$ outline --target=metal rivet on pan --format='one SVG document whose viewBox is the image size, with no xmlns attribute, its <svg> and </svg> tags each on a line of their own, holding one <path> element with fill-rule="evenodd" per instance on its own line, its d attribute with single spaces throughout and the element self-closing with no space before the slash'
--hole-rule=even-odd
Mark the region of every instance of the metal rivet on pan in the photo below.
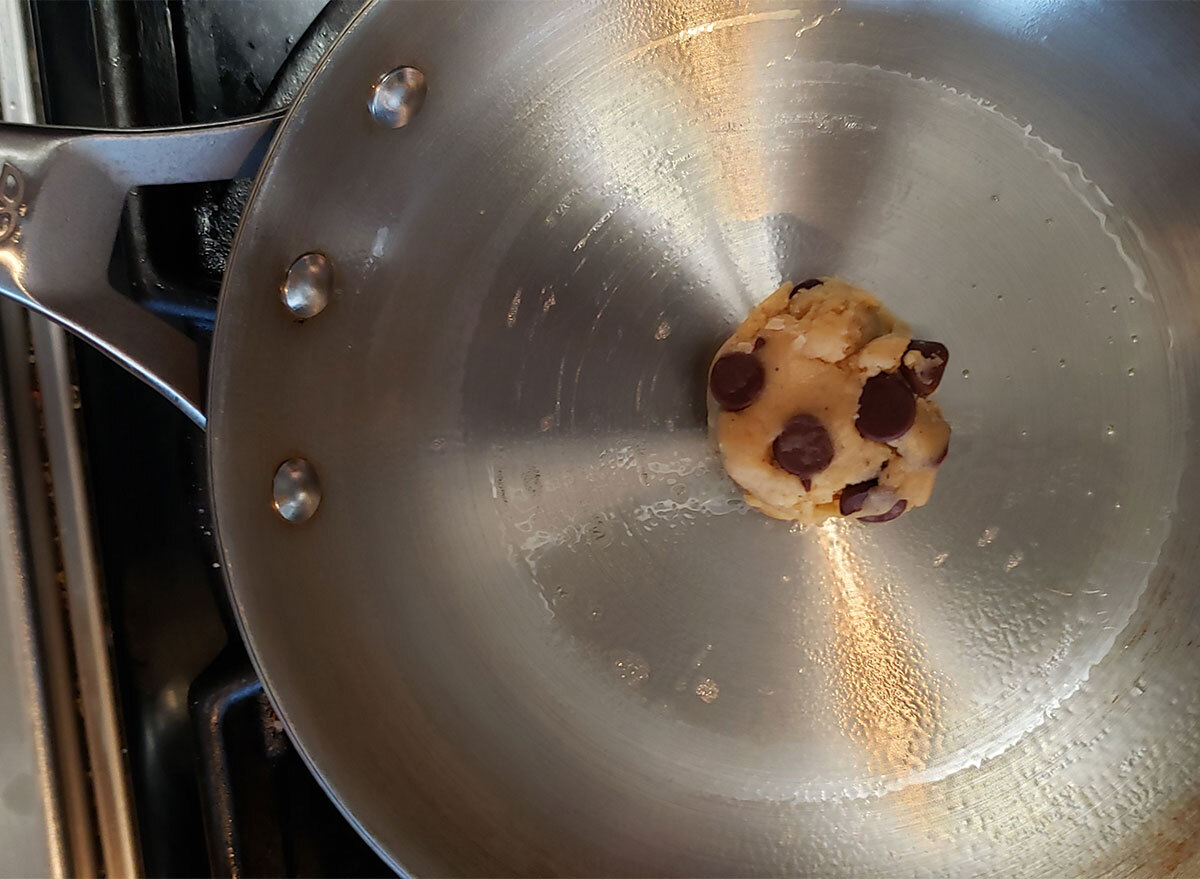
<svg viewBox="0 0 1200 879">
<path fill-rule="evenodd" d="M 404 126 L 420 111 L 426 97 L 426 80 L 424 74 L 416 68 L 404 66 L 394 69 L 380 78 L 373 88 L 369 104 L 370 113 L 376 122 L 384 127 L 397 128 Z"/>
<path fill-rule="evenodd" d="M 280 465 L 275 474 L 272 486 L 274 506 L 280 515 L 289 522 L 297 524 L 307 521 L 314 515 L 321 501 L 321 489 L 315 470 L 310 462 L 302 458 L 290 458 Z"/>
<path fill-rule="evenodd" d="M 319 314 L 328 304 L 333 282 L 333 271 L 329 259 L 320 253 L 306 253 L 295 260 L 289 269 L 281 290 L 281 297 L 288 310 L 298 319 L 307 319 Z"/>
</svg>

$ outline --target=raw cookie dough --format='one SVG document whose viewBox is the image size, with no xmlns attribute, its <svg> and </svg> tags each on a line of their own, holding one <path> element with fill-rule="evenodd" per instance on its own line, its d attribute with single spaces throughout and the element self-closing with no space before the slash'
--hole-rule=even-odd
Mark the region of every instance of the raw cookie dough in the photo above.
<svg viewBox="0 0 1200 879">
<path fill-rule="evenodd" d="M 727 474 L 744 490 L 747 503 L 772 517 L 814 524 L 839 515 L 877 522 L 889 520 L 928 501 L 938 467 L 948 451 L 950 430 L 937 404 L 928 398 L 940 381 L 949 356 L 943 344 L 912 339 L 909 327 L 889 312 L 872 294 L 833 277 L 785 284 L 759 304 L 715 356 L 709 374 L 709 417 Z"/>
</svg>

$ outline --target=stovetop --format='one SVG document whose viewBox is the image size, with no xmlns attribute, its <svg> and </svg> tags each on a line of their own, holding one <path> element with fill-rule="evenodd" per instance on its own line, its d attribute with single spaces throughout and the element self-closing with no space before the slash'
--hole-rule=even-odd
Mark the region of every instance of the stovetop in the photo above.
<svg viewBox="0 0 1200 879">
<path fill-rule="evenodd" d="M 137 837 L 146 875 L 381 876 L 394 875 L 347 823 L 297 754 L 257 682 L 235 624 L 218 566 L 206 488 L 203 434 L 165 400 L 88 346 L 74 345 L 85 453 Z M 45 120 L 53 124 L 128 127 L 207 122 L 286 105 L 322 52 L 357 9 L 357 3 L 316 0 L 94 0 L 89 4 L 31 0 L 31 16 Z M 242 182 L 149 188 L 133 194 L 127 204 L 110 271 L 117 287 L 205 344 L 211 331 L 222 271 L 249 183 Z"/>
</svg>

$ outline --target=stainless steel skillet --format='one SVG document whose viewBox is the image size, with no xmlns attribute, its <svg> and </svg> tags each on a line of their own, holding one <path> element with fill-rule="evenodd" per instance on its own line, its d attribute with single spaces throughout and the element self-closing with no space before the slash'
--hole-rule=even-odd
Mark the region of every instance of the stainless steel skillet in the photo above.
<svg viewBox="0 0 1200 879">
<path fill-rule="evenodd" d="M 600 5 L 375 3 L 349 27 L 284 120 L 263 165 L 230 262 L 203 406 L 183 341 L 101 291 L 121 192 L 131 184 L 233 174 L 269 122 L 121 137 L 0 129 L 0 159 L 7 162 L 0 286 L 105 346 L 208 425 L 212 485 L 227 576 L 248 644 L 294 737 L 339 801 L 392 862 L 419 874 L 1194 875 L 1199 868 L 1200 687 L 1195 448 L 1200 260 L 1200 60 L 1192 5 L 611 3 Z M 879 292 L 896 312 L 951 346 L 954 373 L 939 392 L 956 433 L 933 503 L 889 526 L 798 530 L 748 513 L 720 472 L 703 435 L 703 366 L 725 332 L 781 278 L 836 273 Z"/>
</svg>

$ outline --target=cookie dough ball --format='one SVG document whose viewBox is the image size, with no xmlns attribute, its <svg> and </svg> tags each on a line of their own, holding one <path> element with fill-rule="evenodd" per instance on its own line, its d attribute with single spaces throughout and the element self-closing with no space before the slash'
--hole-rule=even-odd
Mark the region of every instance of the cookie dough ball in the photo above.
<svg viewBox="0 0 1200 879">
<path fill-rule="evenodd" d="M 909 327 L 889 312 L 872 294 L 835 278 L 820 278 L 782 286 L 758 305 L 716 354 L 709 372 L 709 417 L 727 474 L 744 490 L 747 503 L 776 518 L 815 524 L 831 517 L 851 517 L 870 522 L 888 521 L 929 501 L 937 469 L 948 451 L 950 429 L 936 403 L 929 399 L 944 373 L 949 354 L 943 344 L 912 339 Z"/>
</svg>

